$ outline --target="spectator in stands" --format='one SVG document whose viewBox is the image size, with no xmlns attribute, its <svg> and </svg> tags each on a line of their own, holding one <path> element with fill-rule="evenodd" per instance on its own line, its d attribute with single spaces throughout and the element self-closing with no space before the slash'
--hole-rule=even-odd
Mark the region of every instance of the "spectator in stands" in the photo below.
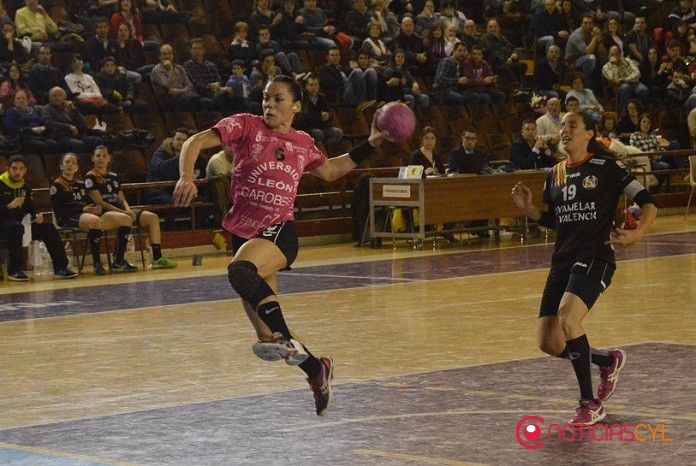
<svg viewBox="0 0 696 466">
<path fill-rule="evenodd" d="M 119 0 L 119 7 L 118 12 L 114 13 L 110 20 L 110 32 L 111 36 L 116 36 L 119 26 L 124 23 L 128 26 L 132 37 L 141 43 L 145 50 L 152 52 L 156 51 L 159 44 L 156 40 L 149 39 L 145 40 L 142 30 L 141 19 L 136 6 L 132 0 Z"/>
<path fill-rule="evenodd" d="M 175 181 L 179 179 L 179 155 L 183 144 L 191 134 L 191 130 L 184 128 L 176 128 L 169 138 L 165 139 L 155 152 L 150 160 L 146 180 L 147 182 L 170 181 Z M 163 204 L 168 205 L 172 204 L 173 185 L 172 187 L 156 188 L 150 188 L 148 191 L 148 202 L 152 204 Z M 200 157 L 196 160 L 194 174 L 195 178 L 202 178 L 206 167 L 206 162 Z M 174 226 L 175 216 L 174 212 L 165 214 L 165 230 L 172 230 Z"/>
<path fill-rule="evenodd" d="M 284 50 L 306 49 L 309 48 L 309 43 L 306 38 L 301 36 L 305 31 L 304 24 L 304 18 L 298 15 L 295 10 L 296 6 L 295 0 L 282 0 L 282 7 L 278 13 L 280 19 L 278 23 L 271 26 L 272 35 L 281 45 Z"/>
<path fill-rule="evenodd" d="M 324 143 L 337 143 L 343 139 L 343 131 L 339 128 L 331 125 L 332 116 L 328 102 L 324 95 L 320 93 L 320 89 L 319 78 L 312 72 L 306 80 L 304 96 L 302 102 L 302 110 L 296 117 L 293 124 L 295 128 L 303 130 L 310 134 L 314 140 Z"/>
<path fill-rule="evenodd" d="M 647 57 L 648 51 L 652 42 L 648 33 L 646 32 L 647 28 L 647 19 L 643 16 L 637 16 L 632 30 L 625 34 L 624 41 L 628 48 L 628 56 L 638 63 L 642 63 Z"/>
<path fill-rule="evenodd" d="M 552 45 L 547 48 L 545 58 L 541 59 L 535 68 L 534 79 L 535 89 L 543 95 L 555 97 L 560 97 L 562 83 L 566 74 L 566 70 L 564 62 L 561 58 L 561 48 L 556 45 Z"/>
<path fill-rule="evenodd" d="M 15 93 L 20 90 L 24 91 L 27 98 L 27 104 L 32 107 L 36 105 L 37 102 L 27 85 L 19 67 L 16 63 L 11 63 L 7 70 L 7 79 L 0 84 L 0 104 L 7 109 L 13 104 Z"/>
<path fill-rule="evenodd" d="M 503 2 L 503 13 L 498 18 L 502 29 L 506 37 L 510 38 L 516 47 L 520 47 L 524 46 L 523 37 L 528 28 L 528 13 L 526 0 L 507 0 Z"/>
<path fill-rule="evenodd" d="M 232 95 L 232 89 L 226 87 L 220 76 L 217 66 L 210 61 L 205 59 L 206 48 L 203 38 L 193 38 L 190 43 L 190 53 L 191 59 L 187 60 L 183 66 L 189 79 L 193 85 L 193 89 L 203 99 L 214 102 L 214 106 L 225 115 L 230 114 L 233 108 Z"/>
<path fill-rule="evenodd" d="M 109 18 L 117 11 L 118 7 L 118 0 L 88 0 L 87 4 L 88 3 L 85 14 L 87 18 L 94 20 L 100 18 Z"/>
<path fill-rule="evenodd" d="M 298 14 L 304 18 L 304 25 L 307 31 L 316 35 L 311 45 L 316 48 L 328 50 L 336 46 L 336 44 L 333 39 L 337 32 L 336 27 L 330 23 L 329 19 L 326 14 L 321 8 L 317 7 L 317 0 L 304 0 L 304 7 L 299 10 Z"/>
<path fill-rule="evenodd" d="M 643 111 L 642 105 L 640 101 L 636 99 L 631 99 L 626 106 L 625 112 L 622 113 L 617 124 L 617 130 L 620 140 L 628 142 L 631 134 L 640 130 L 640 116 Z"/>
<path fill-rule="evenodd" d="M 441 156 L 436 150 L 437 138 L 435 133 L 435 129 L 429 126 L 426 126 L 422 129 L 421 144 L 420 148 L 414 151 L 408 160 L 407 165 L 420 165 L 424 167 L 424 171 L 423 176 L 445 176 L 445 168 Z"/>
<path fill-rule="evenodd" d="M 469 80 L 464 74 L 464 65 L 467 55 L 466 45 L 460 42 L 454 49 L 451 56 L 441 61 L 439 65 L 434 78 L 433 87 L 438 93 L 444 93 L 444 103 L 452 105 L 474 105 L 478 103 L 467 87 Z"/>
<path fill-rule="evenodd" d="M 25 0 L 25 7 L 18 9 L 15 14 L 15 18 L 14 22 L 17 29 L 17 35 L 21 37 L 28 36 L 33 42 L 33 50 L 44 44 L 49 45 L 56 49 L 64 47 L 60 44 L 58 26 L 48 14 L 38 0 Z"/>
<path fill-rule="evenodd" d="M 427 32 L 431 30 L 436 23 L 440 23 L 439 16 L 435 12 L 435 5 L 433 0 L 426 0 L 424 4 L 421 12 L 417 15 L 416 20 L 416 31 L 420 34 L 425 36 Z"/>
<path fill-rule="evenodd" d="M 377 73 L 372 67 L 365 70 L 360 69 L 344 70 L 341 64 L 341 57 L 340 50 L 336 47 L 328 50 L 327 57 L 327 61 L 323 66 L 319 68 L 318 73 L 321 88 L 329 97 L 331 103 L 336 103 L 334 96 L 338 96 L 341 103 L 352 106 L 359 106 L 363 104 L 370 104 L 374 103 L 376 98 L 377 78 Z"/>
<path fill-rule="evenodd" d="M 176 2 L 172 0 L 138 0 L 138 4 L 139 8 L 142 13 L 142 18 L 144 23 L 152 24 L 173 23 L 185 24 L 189 23 L 190 18 L 190 14 L 186 12 L 178 12 L 176 6 Z"/>
<path fill-rule="evenodd" d="M 43 216 L 37 214 L 32 197 L 32 188 L 25 180 L 27 169 L 25 159 L 20 155 L 14 155 L 9 158 L 7 171 L 0 175 L 0 239 L 4 240 L 9 254 L 9 261 L 7 267 L 8 279 L 12 281 L 28 281 L 29 277 L 22 270 L 23 257 L 22 250 L 22 238 L 25 232 L 22 221 L 27 214 L 31 219 L 31 235 L 32 239 L 43 241 L 49 253 L 53 265 L 55 278 L 75 278 L 77 274 L 68 267 L 68 261 L 60 238 L 53 224 L 49 222 L 44 222 Z"/>
<path fill-rule="evenodd" d="M 118 68 L 114 57 L 108 56 L 102 60 L 101 70 L 94 77 L 102 93 L 109 102 L 109 103 L 122 111 L 132 114 L 146 113 L 148 110 L 148 104 L 136 98 L 132 84 L 128 81 L 127 76 Z"/>
<path fill-rule="evenodd" d="M 392 42 L 391 47 L 393 51 L 399 49 L 403 51 L 405 55 L 405 65 L 410 73 L 421 75 L 423 74 L 424 66 L 428 59 L 423 39 L 420 35 L 415 32 L 415 24 L 412 17 L 405 15 L 401 22 L 401 29 Z"/>
<path fill-rule="evenodd" d="M 631 134 L 629 141 L 630 145 L 636 147 L 644 152 L 661 152 L 679 149 L 680 146 L 677 140 L 670 141 L 659 135 L 652 127 L 652 117 L 647 113 L 643 113 L 640 117 L 640 123 L 639 130 Z M 675 169 L 684 168 L 686 159 L 666 155 L 660 158 L 651 158 L 651 168 L 654 170 Z"/>
<path fill-rule="evenodd" d="M 463 42 L 458 38 L 459 33 L 457 31 L 455 26 L 451 25 L 445 25 L 445 35 L 444 39 L 445 45 L 445 52 L 447 56 L 451 56 L 455 48 L 458 43 Z M 471 49 L 467 45 L 467 51 Z"/>
<path fill-rule="evenodd" d="M 487 62 L 495 73 L 507 81 L 514 76 L 518 82 L 522 81 L 527 69 L 526 63 L 520 62 L 519 57 L 513 46 L 507 38 L 501 34 L 499 22 L 495 19 L 490 19 L 487 24 L 487 32 L 481 38 L 481 44 Z"/>
<path fill-rule="evenodd" d="M 66 100 L 66 94 L 64 89 L 60 87 L 54 87 L 49 92 L 49 104 L 42 108 L 41 115 L 46 125 L 50 130 L 49 134 L 56 140 L 61 147 L 61 151 L 81 153 L 89 152 L 102 143 L 102 137 L 97 135 L 86 127 L 84 117 L 71 102 Z"/>
<path fill-rule="evenodd" d="M 616 118 L 613 113 L 606 112 L 603 116 L 600 128 L 600 133 L 603 137 L 611 139 L 617 138 L 618 134 L 616 133 L 617 127 L 617 122 Z"/>
<path fill-rule="evenodd" d="M 109 21 L 105 18 L 97 18 L 94 22 L 94 34 L 90 38 L 86 40 L 83 46 L 84 56 L 92 72 L 96 73 L 101 67 L 101 63 L 104 58 L 108 56 L 116 56 L 117 52 L 117 46 L 114 38 L 109 36 L 110 29 Z"/>
<path fill-rule="evenodd" d="M 250 74 L 250 78 L 253 84 L 254 100 L 259 101 L 261 100 L 260 95 L 261 91 L 264 87 L 267 81 L 274 76 L 283 74 L 275 62 L 275 56 L 272 51 L 262 52 L 261 58 L 253 68 Z"/>
<path fill-rule="evenodd" d="M 100 245 L 102 237 L 102 231 L 124 226 L 130 226 L 131 220 L 126 216 L 120 216 L 114 212 L 102 213 L 102 208 L 94 204 L 87 204 L 88 199 L 83 181 L 75 179 L 79 169 L 77 155 L 69 152 L 62 157 L 60 166 L 61 174 L 52 184 L 50 188 L 50 198 L 53 212 L 57 225 L 64 228 L 77 228 L 88 233 L 87 240 L 90 246 L 95 275 L 105 275 L 105 271 L 100 258 Z"/>
<path fill-rule="evenodd" d="M 11 22 L 2 23 L 2 30 L 3 36 L 1 41 L 0 39 L 0 62 L 5 63 L 15 62 L 21 64 L 26 62 L 30 57 L 30 50 L 25 49 L 21 39 L 17 37 L 14 24 Z"/>
<path fill-rule="evenodd" d="M 232 61 L 239 59 L 245 62 L 246 67 L 249 67 L 258 56 L 256 49 L 248 39 L 249 25 L 242 21 L 235 22 L 235 34 L 228 49 L 228 56 Z M 266 2 L 267 0 L 260 0 Z"/>
<path fill-rule="evenodd" d="M 557 98 L 550 98 L 547 102 L 546 106 L 547 110 L 544 114 L 536 119 L 536 135 L 543 137 L 550 149 L 554 150 L 558 145 L 560 141 L 560 134 L 561 118 L 560 114 L 561 108 L 561 101 Z"/>
<path fill-rule="evenodd" d="M 666 88 L 666 103 L 668 106 L 677 107 L 683 106 L 687 110 L 696 107 L 696 95 L 692 93 L 691 86 L 686 82 L 687 77 L 683 75 L 678 71 L 673 71 L 673 72 L 670 78 L 671 81 Z"/>
<path fill-rule="evenodd" d="M 480 150 L 476 147 L 477 141 L 477 132 L 472 128 L 466 128 L 461 135 L 461 144 L 453 149 L 450 153 L 449 158 L 448 173 L 459 174 L 478 174 L 489 173 L 492 171 L 488 163 L 488 157 Z"/>
<path fill-rule="evenodd" d="M 249 15 L 248 24 L 247 32 L 251 33 L 252 37 L 256 36 L 258 28 L 262 25 L 268 26 L 272 28 L 277 27 L 280 23 L 282 19 L 281 15 L 271 9 L 271 0 L 255 0 L 255 10 Z"/>
<path fill-rule="evenodd" d="M 83 114 L 93 114 L 100 118 L 104 113 L 116 113 L 116 106 L 112 105 L 102 94 L 100 89 L 93 77 L 83 71 L 84 65 L 82 55 L 76 54 L 73 58 L 71 65 L 72 72 L 65 76 L 65 81 L 70 92 L 74 98 L 74 102 L 78 109 Z"/>
<path fill-rule="evenodd" d="M 64 78 L 64 73 L 52 65 L 52 52 L 50 46 L 44 45 L 37 50 L 37 62 L 27 76 L 27 84 L 39 104 L 44 105 L 48 102 L 48 96 L 49 90 L 56 86 L 67 88 Z"/>
<path fill-rule="evenodd" d="M 472 19 L 467 19 L 464 23 L 464 30 L 461 36 L 461 41 L 465 43 L 467 47 L 467 50 L 471 50 L 475 46 L 480 45 L 480 36 L 477 29 L 476 23 Z M 448 41 L 453 40 L 456 45 L 456 42 L 460 40 L 456 33 L 456 29 L 454 32 L 454 36 L 452 38 L 452 30 L 448 34 L 445 30 Z M 455 38 L 458 40 L 453 39 Z"/>
<path fill-rule="evenodd" d="M 609 50 L 609 59 L 602 68 L 602 73 L 608 84 L 616 89 L 618 94 L 618 111 L 622 112 L 629 99 L 636 97 L 646 105 L 649 97 L 649 91 L 647 87 L 639 81 L 640 77 L 640 70 L 635 62 L 623 56 L 618 46 L 614 45 Z"/>
<path fill-rule="evenodd" d="M 597 49 L 598 55 L 601 59 L 601 61 L 607 61 L 609 57 L 609 51 L 612 46 L 617 46 L 622 57 L 628 55 L 628 47 L 627 42 L 623 39 L 618 19 L 610 18 L 606 21 L 604 30 L 602 33 L 601 41 Z"/>
<path fill-rule="evenodd" d="M 664 99 L 666 88 L 669 83 L 665 71 L 669 63 L 661 61 L 657 47 L 651 45 L 643 61 L 640 65 L 641 81 L 649 90 L 650 95 L 655 99 Z"/>
<path fill-rule="evenodd" d="M 387 87 L 384 98 L 380 93 L 380 98 L 386 101 L 401 100 L 405 101 L 409 106 L 413 107 L 417 106 L 422 107 L 426 107 L 430 106 L 430 99 L 428 95 L 422 92 L 419 85 L 415 80 L 408 69 L 405 65 L 406 59 L 406 55 L 403 50 L 397 49 L 394 54 L 392 65 L 384 71 L 384 79 Z M 390 89 L 394 89 L 397 91 L 389 92 Z"/>
<path fill-rule="evenodd" d="M 582 19 L 582 15 L 577 11 L 573 4 L 573 0 L 562 0 L 560 9 L 560 13 L 563 20 L 563 30 L 568 31 L 572 31 L 579 27 L 581 23 Z"/>
<path fill-rule="evenodd" d="M 685 76 L 690 76 L 687 64 L 682 55 L 681 47 L 677 41 L 671 41 L 667 46 L 667 56 L 662 58 L 666 66 L 660 68 L 658 74 L 662 75 L 669 81 L 673 72 L 677 71 Z"/>
<path fill-rule="evenodd" d="M 295 52 L 289 51 L 285 52 L 278 42 L 271 40 L 271 30 L 266 26 L 260 26 L 258 30 L 258 36 L 256 44 L 256 50 L 259 57 L 264 52 L 271 51 L 274 55 L 276 64 L 278 65 L 283 73 L 295 77 L 304 73 L 302 64 L 298 56 Z"/>
<path fill-rule="evenodd" d="M 159 97 L 159 102 L 164 109 L 171 111 L 188 111 L 193 112 L 203 110 L 214 110 L 214 104 L 212 99 L 202 97 L 197 93 L 188 77 L 185 69 L 180 65 L 175 63 L 172 46 L 165 44 L 160 47 L 160 61 L 153 69 L 151 75 L 151 81 L 155 94 Z"/>
<path fill-rule="evenodd" d="M 566 103 L 570 97 L 574 97 L 579 100 L 580 109 L 592 112 L 596 118 L 596 122 L 600 120 L 600 114 L 604 111 L 603 107 L 596 97 L 592 89 L 586 88 L 582 76 L 576 73 L 571 79 L 571 83 L 572 89 L 566 94 Z"/>
<path fill-rule="evenodd" d="M 116 55 L 117 63 L 132 85 L 136 86 L 145 78 L 150 76 L 151 72 L 155 65 L 149 63 L 142 44 L 136 39 L 131 34 L 130 28 L 124 22 L 118 27 L 116 39 Z"/>
<path fill-rule="evenodd" d="M 573 96 L 567 96 L 566 99 L 565 103 L 566 107 L 566 113 L 576 113 L 580 110 L 580 106 L 578 98 Z"/>
<path fill-rule="evenodd" d="M 550 45 L 557 45 L 563 49 L 570 35 L 570 31 L 565 29 L 566 25 L 560 12 L 556 7 L 556 0 L 544 0 L 544 8 L 536 13 L 531 20 L 530 29 L 531 34 L 536 38 L 537 44 L 541 51 L 546 51 Z"/>
<path fill-rule="evenodd" d="M 384 0 L 372 0 L 371 21 L 379 24 L 382 32 L 382 39 L 388 44 L 399 32 L 399 23 L 397 17 L 390 11 L 386 8 L 387 2 Z"/>
<path fill-rule="evenodd" d="M 693 8 L 692 2 L 689 0 L 679 0 L 679 4 L 675 7 L 669 15 L 666 21 L 665 28 L 667 31 L 674 32 L 677 30 L 677 26 L 681 23 L 692 24 L 696 23 L 696 13 Z"/>
<path fill-rule="evenodd" d="M 494 75 L 489 65 L 483 58 L 483 49 L 479 46 L 475 46 L 471 52 L 470 58 L 464 62 L 463 73 L 468 79 L 466 86 L 473 95 L 475 104 L 473 104 L 475 111 L 482 107 L 488 107 L 492 105 L 499 111 L 505 100 L 505 95 L 497 89 L 497 75 Z"/>
<path fill-rule="evenodd" d="M 361 46 L 362 42 L 368 35 L 368 27 L 371 21 L 371 14 L 366 4 L 366 0 L 353 0 L 353 5 L 351 10 L 346 14 L 345 23 L 345 32 L 352 37 L 356 48 Z"/>
<path fill-rule="evenodd" d="M 596 55 L 599 44 L 601 40 L 601 31 L 598 27 L 594 26 L 594 20 L 592 15 L 588 14 L 583 17 L 581 26 L 571 33 L 568 39 L 565 52 L 565 61 L 572 63 L 573 69 L 581 71 L 586 88 L 591 87 L 592 83 L 593 73 L 597 62 Z"/>
<path fill-rule="evenodd" d="M 428 58 L 428 62 L 426 63 L 427 71 L 427 76 L 434 76 L 435 72 L 440 61 L 448 57 L 445 50 L 444 29 L 442 23 L 438 21 L 433 26 L 425 35 L 424 42 L 425 47 Z"/>
<path fill-rule="evenodd" d="M 463 12 L 456 10 L 452 0 L 442 0 L 440 7 L 440 20 L 445 24 L 445 31 L 448 26 L 453 26 L 457 34 L 462 33 L 463 31 L 464 23 L 466 22 L 467 18 Z"/>
<path fill-rule="evenodd" d="M 510 150 L 509 159 L 516 168 L 521 169 L 540 169 L 554 166 L 557 162 L 547 141 L 547 137 L 537 134 L 537 124 L 533 119 L 523 121 L 520 136 L 515 139 L 512 144 Z"/>
<path fill-rule="evenodd" d="M 233 61 L 231 66 L 232 72 L 225 86 L 232 90 L 232 106 L 233 112 L 237 113 L 244 112 L 260 114 L 261 108 L 260 102 L 252 101 L 253 86 L 252 82 L 245 74 L 245 65 L 243 60 L 238 59 Z"/>
<path fill-rule="evenodd" d="M 222 150 L 212 155 L 208 161 L 206 168 L 206 178 L 210 181 L 212 196 L 217 208 L 215 215 L 219 224 L 231 207 L 231 176 L 233 157 L 231 149 L 225 146 Z"/>
<path fill-rule="evenodd" d="M 114 252 L 114 259 L 112 265 L 112 272 L 132 272 L 137 271 L 137 267 L 129 263 L 124 256 L 127 244 L 127 237 L 131 232 L 131 225 L 138 225 L 147 228 L 153 259 L 149 267 L 153 269 L 166 269 L 175 268 L 178 264 L 163 255 L 161 249 L 160 218 L 154 213 L 144 210 L 132 210 L 120 188 L 120 181 L 117 174 L 109 171 L 109 164 L 111 160 L 111 156 L 106 146 L 97 146 L 94 150 L 92 158 L 94 166 L 85 176 L 85 188 L 93 204 L 101 207 L 103 214 L 113 211 L 113 216 L 118 218 L 118 224 L 122 225 L 117 230 L 117 242 Z M 129 224 L 124 216 L 128 216 Z"/>
<path fill-rule="evenodd" d="M 386 68 L 391 61 L 392 56 L 392 52 L 381 38 L 382 33 L 381 26 L 376 22 L 371 22 L 368 27 L 368 37 L 362 42 L 361 51 L 366 52 L 372 60 L 376 61 L 379 64 L 380 68 Z"/>
<path fill-rule="evenodd" d="M 31 153 L 42 154 L 60 152 L 61 148 L 57 142 L 51 138 L 49 129 L 42 119 L 40 111 L 33 105 L 29 103 L 27 94 L 24 90 L 20 89 L 14 93 L 14 106 L 10 107 L 5 114 L 3 123 L 8 135 L 15 139 L 19 144 L 22 150 Z"/>
</svg>

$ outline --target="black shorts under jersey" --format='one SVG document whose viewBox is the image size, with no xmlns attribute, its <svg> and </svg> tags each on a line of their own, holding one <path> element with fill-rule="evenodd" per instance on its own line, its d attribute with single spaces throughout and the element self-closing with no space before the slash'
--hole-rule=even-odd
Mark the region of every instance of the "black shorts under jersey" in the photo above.
<svg viewBox="0 0 696 466">
<path fill-rule="evenodd" d="M 254 237 L 265 239 L 274 243 L 281 251 L 287 260 L 286 268 L 289 268 L 296 258 L 299 250 L 299 245 L 298 236 L 293 221 L 287 221 L 274 225 L 268 227 Z M 242 245 L 249 240 L 233 234 L 232 237 L 232 251 L 235 255 Z"/>
<path fill-rule="evenodd" d="M 560 303 L 563 295 L 566 291 L 574 294 L 580 298 L 590 310 L 604 290 L 609 286 L 616 267 L 613 263 L 597 259 L 591 259 L 586 261 L 578 261 L 574 263 L 565 263 L 553 265 L 550 270 L 547 279 L 540 306 L 539 317 L 557 316 Z"/>
</svg>

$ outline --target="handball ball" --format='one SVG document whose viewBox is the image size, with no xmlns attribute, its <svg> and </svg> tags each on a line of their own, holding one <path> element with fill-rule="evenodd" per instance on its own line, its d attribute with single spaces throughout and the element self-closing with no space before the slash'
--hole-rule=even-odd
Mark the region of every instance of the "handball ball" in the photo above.
<svg viewBox="0 0 696 466">
<path fill-rule="evenodd" d="M 379 131 L 387 131 L 392 139 L 396 142 L 401 143 L 411 137 L 415 129 L 416 123 L 416 118 L 414 112 L 406 104 L 399 102 L 389 102 L 380 109 L 376 115 L 376 126 Z"/>
</svg>

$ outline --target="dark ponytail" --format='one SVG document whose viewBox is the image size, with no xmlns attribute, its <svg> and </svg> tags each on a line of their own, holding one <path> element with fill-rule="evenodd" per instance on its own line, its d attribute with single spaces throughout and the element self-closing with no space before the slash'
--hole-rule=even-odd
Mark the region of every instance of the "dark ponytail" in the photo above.
<svg viewBox="0 0 696 466">
<path fill-rule="evenodd" d="M 276 75 L 267 82 L 272 83 L 276 82 L 285 84 L 287 86 L 290 93 L 293 97 L 293 101 L 295 102 L 299 101 L 300 103 L 303 99 L 303 92 L 302 87 L 296 80 L 289 76 L 285 75 Z"/>
<path fill-rule="evenodd" d="M 615 160 L 619 158 L 618 155 L 596 139 L 599 133 L 598 124 L 595 113 L 585 110 L 580 110 L 577 112 L 581 117 L 586 129 L 594 131 L 594 134 L 588 142 L 587 151 L 599 157 Z"/>
</svg>

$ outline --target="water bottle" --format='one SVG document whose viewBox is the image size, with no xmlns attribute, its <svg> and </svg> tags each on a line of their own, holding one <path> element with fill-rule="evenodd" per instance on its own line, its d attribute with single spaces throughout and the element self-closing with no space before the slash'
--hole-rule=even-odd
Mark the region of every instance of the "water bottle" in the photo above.
<svg viewBox="0 0 696 466">
<path fill-rule="evenodd" d="M 128 235 L 126 251 L 126 259 L 128 262 L 133 263 L 135 259 L 135 244 L 134 239 L 132 234 Z"/>
<path fill-rule="evenodd" d="M 74 264 L 73 263 L 73 251 L 72 246 L 70 241 L 67 241 L 64 247 L 67 260 L 67 266 L 71 268 Z"/>
<path fill-rule="evenodd" d="M 145 248 L 144 252 L 145 258 L 145 263 L 147 264 L 151 264 L 153 258 L 152 253 L 151 245 L 149 239 L 146 239 L 145 244 Z"/>
<path fill-rule="evenodd" d="M 38 246 L 39 253 L 40 259 L 40 263 L 38 267 L 38 272 L 39 278 L 46 279 L 53 277 L 53 272 L 52 261 L 49 253 L 43 241 L 39 241 Z"/>
</svg>

